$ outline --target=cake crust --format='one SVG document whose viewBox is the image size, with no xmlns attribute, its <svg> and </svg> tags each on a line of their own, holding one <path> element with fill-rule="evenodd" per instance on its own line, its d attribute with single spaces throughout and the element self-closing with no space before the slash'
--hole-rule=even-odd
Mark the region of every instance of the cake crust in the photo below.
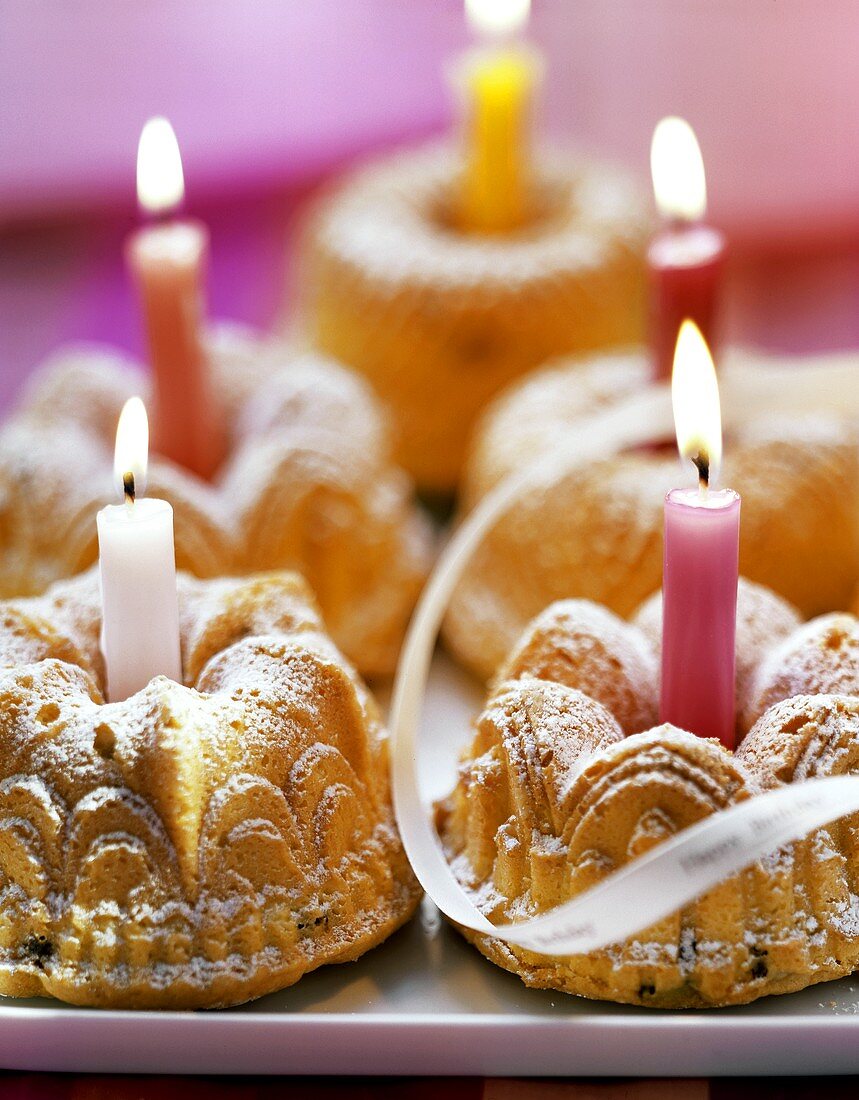
<svg viewBox="0 0 859 1100">
<path fill-rule="evenodd" d="M 588 463 L 551 484 L 537 485 L 488 531 L 453 595 L 444 624 L 444 639 L 458 660 L 484 679 L 490 679 L 528 621 L 555 600 L 578 596 L 603 605 L 626 618 L 661 585 L 664 496 L 679 480 L 674 446 L 658 451 L 634 452 Z M 839 419 L 798 417 L 770 419 L 730 434 L 719 482 L 737 489 L 743 500 L 739 569 L 747 579 L 772 589 L 808 617 L 850 606 L 859 560 L 859 431 Z M 557 362 L 507 389 L 486 412 L 476 429 L 463 478 L 461 513 L 466 515 L 497 483 L 547 454 L 575 430 L 577 421 L 641 390 L 650 380 L 650 367 L 644 354 L 633 352 Z"/>
<path fill-rule="evenodd" d="M 317 608 L 303 580 L 287 573 L 211 582 L 180 578 L 184 685 L 159 677 L 125 702 L 104 702 L 104 671 L 98 656 L 98 578 L 93 572 L 52 588 L 43 598 L 0 603 L 0 992 L 13 996 L 49 995 L 74 1004 L 130 1008 L 203 1008 L 238 1004 L 291 984 L 321 964 L 353 960 L 386 938 L 412 914 L 420 895 L 396 832 L 388 787 L 386 736 L 370 695 L 323 631 Z"/>
<path fill-rule="evenodd" d="M 499 235 L 462 232 L 451 212 L 462 161 L 453 147 L 442 145 L 404 151 L 356 170 L 322 197 L 308 219 L 303 252 L 303 322 L 314 344 L 363 373 L 394 415 L 398 427 L 397 458 L 425 491 L 449 495 L 457 486 L 470 432 L 483 407 L 503 386 L 555 355 L 624 344 L 641 338 L 644 325 L 644 251 L 650 223 L 649 203 L 639 183 L 622 171 L 579 155 L 548 150 L 537 157 L 538 179 L 529 198 L 537 214 L 517 232 Z"/>
<path fill-rule="evenodd" d="M 429 568 L 432 546 L 429 525 L 414 502 L 414 486 L 393 463 L 388 423 L 366 383 L 336 363 L 318 355 L 301 355 L 260 341 L 244 331 L 225 327 L 210 334 L 212 377 L 230 429 L 228 458 L 211 484 L 154 455 L 150 463 L 147 493 L 168 500 L 174 508 L 177 567 L 204 578 L 277 569 L 298 570 L 312 587 L 334 640 L 366 677 L 387 677 L 393 672 L 408 618 Z M 87 346 L 60 351 L 35 374 L 16 412 L 0 430 L 0 597 L 36 595 L 58 579 L 75 575 L 97 560 L 96 511 L 115 500 L 112 469 L 116 423 L 124 401 L 135 393 L 147 398 L 149 381 L 132 362 L 103 347 Z"/>
<path fill-rule="evenodd" d="M 438 830 L 455 874 L 478 908 L 494 923 L 523 920 L 570 900 L 670 836 L 757 793 L 809 777 L 859 773 L 859 654 L 851 642 L 857 626 L 851 615 L 797 629 L 780 640 L 778 624 L 760 654 L 762 668 L 771 667 L 776 653 L 790 654 L 789 696 L 775 702 L 749 682 L 746 710 L 755 723 L 734 754 L 714 741 L 663 724 L 625 738 L 615 715 L 586 693 L 594 671 L 584 660 L 570 661 L 571 648 L 580 652 L 588 625 L 602 651 L 606 698 L 612 697 L 610 653 L 620 668 L 630 641 L 605 628 L 598 614 L 571 616 L 569 601 L 548 608 L 528 629 L 492 690 L 462 761 L 456 788 L 435 810 Z M 526 984 L 599 999 L 659 1008 L 692 1008 L 739 1004 L 849 974 L 859 965 L 859 917 L 855 885 L 859 870 L 856 821 L 850 816 L 770 855 L 629 940 L 582 956 L 545 956 L 465 928 L 460 930 L 488 959 L 520 976 Z M 747 590 L 745 620 L 773 608 L 760 592 Z M 766 638 L 766 623 L 746 623 L 747 638 Z M 820 656 L 836 631 L 839 653 L 821 664 Z M 650 644 L 641 630 L 640 645 Z"/>
</svg>

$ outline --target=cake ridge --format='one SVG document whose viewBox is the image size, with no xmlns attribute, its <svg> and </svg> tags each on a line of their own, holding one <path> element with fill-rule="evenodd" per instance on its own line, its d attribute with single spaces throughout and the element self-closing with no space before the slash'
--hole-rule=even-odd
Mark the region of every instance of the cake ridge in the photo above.
<svg viewBox="0 0 859 1100">
<path fill-rule="evenodd" d="M 530 219 L 514 231 L 499 234 L 470 232 L 459 225 L 454 202 L 462 160 L 451 142 L 434 142 L 361 166 L 323 193 L 308 217 L 303 246 L 302 322 L 313 342 L 368 377 L 399 423 L 395 450 L 402 464 L 428 493 L 451 494 L 458 484 L 468 438 L 484 405 L 505 385 L 558 353 L 623 343 L 640 337 L 644 318 L 644 253 L 650 218 L 648 199 L 631 174 L 579 153 L 555 149 L 541 150 L 529 188 Z"/>
<path fill-rule="evenodd" d="M 626 618 L 660 586 L 662 571 L 662 516 L 665 494 L 678 484 L 674 447 L 631 452 L 591 461 L 546 484 L 536 485 L 487 532 L 450 601 L 444 624 L 444 639 L 459 661 L 488 681 L 529 621 L 556 599 L 586 597 Z M 856 563 L 859 559 L 859 426 L 847 418 L 797 410 L 763 417 L 734 429 L 728 423 L 721 480 L 744 497 L 739 569 L 751 580 L 774 589 L 809 617 L 848 606 L 856 583 Z M 467 517 L 499 483 L 547 457 L 590 417 L 646 391 L 653 374 L 644 350 L 628 350 L 556 359 L 511 385 L 486 407 L 470 442 L 459 503 L 460 517 Z M 724 375 L 763 370 L 764 357 L 744 351 L 725 356 Z"/>
<path fill-rule="evenodd" d="M 337 644 L 367 675 L 384 677 L 392 673 L 406 621 L 430 565 L 430 527 L 413 500 L 413 483 L 393 464 L 391 439 L 384 413 L 368 385 L 332 359 L 263 342 L 229 325 L 207 333 L 212 382 L 231 428 L 227 460 L 210 485 L 155 454 L 149 468 L 148 494 L 168 499 L 175 511 L 174 533 L 178 566 L 204 578 L 284 568 L 300 570 L 315 590 Z M 0 431 L 0 597 L 36 595 L 52 582 L 84 570 L 97 558 L 95 512 L 114 500 L 112 460 L 116 423 L 124 401 L 132 395 L 149 396 L 149 379 L 129 358 L 95 344 L 56 352 L 30 379 L 18 407 Z"/>
<path fill-rule="evenodd" d="M 827 619 L 784 632 L 792 611 L 754 586 L 742 584 L 739 597 L 738 649 L 748 670 L 752 646 L 760 667 L 776 652 L 800 653 L 786 697 L 756 703 L 753 669 L 746 677 L 740 707 L 755 720 L 736 752 L 663 723 L 625 737 L 611 712 L 574 685 L 589 682 L 588 648 L 577 643 L 589 631 L 620 660 L 627 639 L 611 630 L 611 620 L 569 600 L 549 607 L 528 626 L 489 694 L 451 796 L 437 805 L 436 820 L 443 845 L 459 884 L 493 924 L 532 918 L 576 897 L 668 837 L 715 813 L 788 782 L 859 771 L 859 646 L 850 647 L 841 664 L 826 657 Z M 556 956 L 540 954 L 468 928 L 460 929 L 490 960 L 518 974 L 527 984 L 602 999 L 665 1008 L 736 1004 L 851 973 L 859 961 L 859 815 L 851 815 L 761 859 L 633 938 L 586 955 Z M 772 638 L 764 646 L 761 618 L 774 610 Z M 856 629 L 855 617 L 837 616 L 842 639 Z M 647 646 L 650 635 L 640 627 L 624 623 Z M 553 699 L 548 721 L 541 721 L 543 700 Z"/>
<path fill-rule="evenodd" d="M 303 581 L 285 573 L 214 585 L 181 576 L 183 654 L 195 654 L 196 679 L 180 685 L 160 676 L 125 702 L 105 703 L 90 670 L 44 654 L 44 641 L 33 642 L 36 660 L 1 671 L 0 682 L 0 991 L 14 995 L 50 994 L 75 1003 L 143 1007 L 205 1007 L 239 1002 L 291 983 L 318 964 L 355 957 L 384 938 L 411 914 L 419 894 L 395 830 L 387 789 L 385 736 L 367 692 L 323 633 L 318 613 Z M 16 606 L 50 618 L 55 600 L 74 606 L 81 622 L 98 613 L 97 582 L 93 572 Z M 248 633 L 255 620 L 268 619 L 269 634 Z M 247 679 L 236 673 L 256 658 L 255 670 Z"/>
</svg>

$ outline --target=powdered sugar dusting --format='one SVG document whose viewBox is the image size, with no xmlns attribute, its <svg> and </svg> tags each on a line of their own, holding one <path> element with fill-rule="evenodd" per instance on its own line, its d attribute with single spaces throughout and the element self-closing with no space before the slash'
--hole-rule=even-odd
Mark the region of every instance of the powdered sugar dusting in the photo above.
<svg viewBox="0 0 859 1100">
<path fill-rule="evenodd" d="M 182 637 L 185 665 L 201 669 L 188 687 L 159 677 L 127 701 L 104 704 L 100 691 L 101 669 L 88 657 L 99 628 L 91 574 L 54 588 L 45 597 L 4 604 L 0 623 L 0 697 L 3 701 L 3 767 L 0 776 L 1 845 L 5 854 L 0 893 L 9 932 L 0 953 L 0 987 L 10 994 L 49 993 L 78 1003 L 186 1007 L 234 1003 L 283 986 L 324 962 L 357 956 L 403 922 L 417 901 L 417 890 L 394 829 L 387 784 L 385 735 L 370 696 L 326 636 L 303 582 L 284 574 L 211 584 L 182 578 Z"/>
<path fill-rule="evenodd" d="M 818 617 L 792 633 L 760 661 L 751 681 L 750 689 L 749 716 L 756 718 L 778 701 L 800 695 L 834 694 L 859 696 L 859 621 L 855 616 L 844 613 Z"/>
<path fill-rule="evenodd" d="M 641 188 L 625 173 L 579 156 L 548 150 L 539 160 L 549 214 L 514 237 L 471 236 L 451 232 L 444 215 L 458 171 L 459 158 L 450 146 L 426 146 L 371 165 L 351 177 L 319 212 L 314 229 L 322 247 L 340 257 L 340 262 L 365 271 L 370 278 L 387 283 L 394 294 L 403 283 L 482 287 L 497 285 L 514 294 L 517 284 L 600 266 L 611 248 L 639 246 L 651 218 Z"/>
<path fill-rule="evenodd" d="M 604 700 L 616 689 L 617 670 L 629 657 L 630 627 L 578 600 L 552 605 L 528 627 L 511 654 L 476 725 L 475 739 L 464 757 L 456 790 L 438 809 L 440 833 L 457 878 L 484 914 L 497 923 L 529 918 L 577 895 L 673 834 L 768 787 L 818 776 L 859 772 L 859 694 L 804 694 L 774 704 L 759 720 L 735 755 L 717 743 L 665 725 L 622 739 L 608 711 L 579 690 L 593 673 Z M 629 941 L 585 956 L 549 958 L 470 931 L 465 932 L 490 959 L 519 974 L 527 984 L 623 1002 L 668 1007 L 742 1003 L 768 993 L 784 992 L 855 970 L 859 956 L 859 880 L 856 824 L 850 818 L 775 852 Z M 834 616 L 790 630 L 797 616 L 770 593 L 746 585 L 742 625 L 750 643 L 784 629 L 788 635 L 780 647 L 762 645 L 747 674 L 753 679 L 778 662 L 820 670 L 820 645 L 831 648 L 827 675 L 843 684 L 852 653 L 852 617 Z M 652 603 L 643 617 L 645 626 L 658 612 Z M 594 663 L 591 642 L 603 647 Z"/>
<path fill-rule="evenodd" d="M 592 463 L 528 494 L 488 532 L 451 600 L 444 628 L 445 637 L 459 659 L 484 678 L 490 677 L 528 621 L 554 600 L 575 596 L 590 599 L 627 618 L 662 583 L 662 505 L 665 493 L 685 477 L 671 450 L 623 455 Z M 859 551 L 859 441 L 855 425 L 830 418 L 793 416 L 753 423 L 727 436 L 722 481 L 742 494 L 741 572 L 752 581 L 771 587 L 806 616 L 847 606 L 855 589 Z M 508 473 L 540 458 L 571 432 L 583 416 L 635 392 L 650 378 L 646 357 L 641 352 L 581 357 L 549 365 L 510 387 L 485 414 L 473 442 L 465 473 L 464 511 L 469 509 Z"/>
<path fill-rule="evenodd" d="M 499 672 L 499 680 L 533 676 L 558 682 L 577 689 L 606 706 L 628 734 L 652 727 L 657 719 L 657 667 L 654 653 L 642 633 L 601 606 L 585 600 L 567 600 L 554 603 L 530 624 Z"/>
<path fill-rule="evenodd" d="M 148 494 L 165 498 L 174 506 L 177 565 L 204 578 L 283 567 L 302 571 L 314 587 L 330 631 L 366 674 L 384 676 L 392 672 L 408 616 L 429 566 L 430 531 L 412 501 L 413 488 L 406 475 L 392 466 L 387 424 L 367 385 L 333 361 L 263 342 L 234 327 L 214 331 L 211 340 L 213 376 L 231 427 L 231 453 L 212 486 L 154 455 L 150 465 Z M 112 459 L 117 416 L 128 395 L 149 396 L 148 378 L 133 364 L 106 347 L 82 346 L 55 355 L 31 380 L 19 409 L 0 431 L 0 595 L 35 595 L 55 580 L 86 568 L 96 558 L 95 513 L 113 500 Z"/>
</svg>

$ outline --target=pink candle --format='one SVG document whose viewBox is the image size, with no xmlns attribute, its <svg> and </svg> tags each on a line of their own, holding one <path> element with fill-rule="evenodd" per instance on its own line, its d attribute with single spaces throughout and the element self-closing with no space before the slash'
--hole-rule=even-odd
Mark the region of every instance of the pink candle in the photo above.
<svg viewBox="0 0 859 1100">
<path fill-rule="evenodd" d="M 207 357 L 202 343 L 204 273 L 208 250 L 208 231 L 200 222 L 171 216 L 183 201 L 184 187 L 181 161 L 174 133 L 166 119 L 151 119 L 143 129 L 138 154 L 138 197 L 142 209 L 156 220 L 134 232 L 127 242 L 127 260 L 141 297 L 152 377 L 154 414 L 153 443 L 157 452 L 204 478 L 211 477 L 224 455 L 224 426 L 211 390 Z"/>
<path fill-rule="evenodd" d="M 721 457 L 721 431 L 718 390 L 713 362 L 701 333 L 692 322 L 685 321 L 678 338 L 672 385 L 678 444 L 682 456 L 690 459 L 698 470 L 699 487 L 672 490 L 666 497 L 664 516 L 664 545 L 661 719 L 703 737 L 717 737 L 728 749 L 734 746 L 735 718 L 735 640 L 739 546 L 740 496 L 732 490 L 711 488 Z"/>
<path fill-rule="evenodd" d="M 706 183 L 702 157 L 693 130 L 683 119 L 665 118 L 655 128 L 651 150 L 651 165 L 656 203 L 666 223 L 652 241 L 648 251 L 648 268 L 650 284 L 651 342 L 655 374 L 658 379 L 670 378 L 678 333 L 683 319 L 690 318 L 695 321 L 711 347 L 716 345 L 719 300 L 724 263 L 725 243 L 723 235 L 703 222 L 706 211 Z"/>
</svg>

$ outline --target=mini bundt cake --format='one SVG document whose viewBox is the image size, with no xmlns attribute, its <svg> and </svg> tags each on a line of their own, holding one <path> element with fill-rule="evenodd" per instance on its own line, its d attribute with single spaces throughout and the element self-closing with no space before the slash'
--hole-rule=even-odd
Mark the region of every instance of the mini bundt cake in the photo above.
<svg viewBox="0 0 859 1100">
<path fill-rule="evenodd" d="M 525 920 L 575 897 L 672 835 L 754 794 L 808 777 L 859 773 L 859 623 L 850 615 L 827 617 L 786 634 L 795 613 L 774 595 L 743 584 L 737 646 L 748 666 L 757 643 L 759 666 L 747 675 L 741 709 L 753 726 L 736 752 L 666 724 L 634 733 L 655 718 L 656 657 L 645 632 L 584 601 L 564 601 L 547 609 L 530 625 L 490 693 L 451 796 L 436 808 L 439 832 L 457 878 L 478 908 L 494 923 Z M 493 962 L 519 975 L 526 984 L 606 1000 L 664 1008 L 705 1007 L 742 1003 L 852 973 L 859 964 L 859 925 L 856 896 L 859 862 L 856 821 L 849 817 L 773 853 L 630 940 L 581 956 L 546 956 L 467 929 L 462 932 Z M 630 714 L 631 677 L 648 712 Z M 770 633 L 766 619 L 774 614 L 778 623 Z M 652 622 L 653 606 L 641 617 Z"/>
<path fill-rule="evenodd" d="M 429 527 L 414 504 L 411 480 L 391 463 L 388 427 L 365 381 L 317 354 L 292 359 L 236 330 L 222 330 L 212 338 L 213 375 L 230 425 L 230 454 L 212 485 L 155 455 L 149 469 L 149 494 L 167 499 L 174 509 L 177 566 L 203 578 L 285 568 L 299 570 L 313 589 L 332 637 L 363 674 L 373 677 L 392 673 L 406 623 L 430 563 Z M 97 558 L 96 509 L 116 499 L 111 475 L 117 418 L 126 398 L 137 392 L 146 398 L 149 380 L 130 363 L 107 349 L 83 347 L 58 354 L 35 375 L 20 406 L 0 432 L 0 596 L 36 595 L 52 582 L 85 569 Z"/>
<path fill-rule="evenodd" d="M 488 532 L 451 601 L 443 635 L 455 656 L 482 677 L 489 679 L 528 621 L 553 600 L 573 596 L 589 598 L 626 617 L 661 584 L 663 505 L 666 492 L 677 484 L 678 466 L 674 447 L 626 454 L 587 464 L 525 497 Z M 852 424 L 829 418 L 772 417 L 728 433 L 720 481 L 739 491 L 743 499 L 740 560 L 742 574 L 777 591 L 807 616 L 849 606 L 859 563 L 859 435 Z M 461 510 L 466 513 L 507 475 L 548 453 L 573 431 L 577 420 L 645 387 L 651 375 L 644 355 L 620 354 L 546 367 L 510 389 L 489 408 L 476 433 L 464 476 Z"/>
<path fill-rule="evenodd" d="M 325 634 L 307 586 L 293 574 L 274 573 L 241 579 L 180 581 L 184 686 L 160 676 L 125 702 L 104 703 L 104 673 L 98 647 L 100 616 L 97 574 L 93 571 L 52 588 L 42 597 L 0 603 L 0 994 L 29 997 L 46 994 L 75 1004 L 129 1008 L 202 1008 L 239 1003 L 289 985 L 321 964 L 353 960 L 384 939 L 410 916 L 420 896 L 396 832 L 388 789 L 387 742 L 372 699 Z"/>
<path fill-rule="evenodd" d="M 461 231 L 456 225 L 454 196 L 463 166 L 453 147 L 431 147 L 403 153 L 355 172 L 318 204 L 307 225 L 303 261 L 303 324 L 315 345 L 363 373 L 394 413 L 399 428 L 397 458 L 424 490 L 446 494 L 456 488 L 472 424 L 488 400 L 509 382 L 557 354 L 622 344 L 640 338 L 643 330 L 644 261 L 649 219 L 649 197 L 621 172 L 581 158 L 555 154 L 540 159 L 532 223 L 506 235 L 485 235 Z"/>
</svg>

